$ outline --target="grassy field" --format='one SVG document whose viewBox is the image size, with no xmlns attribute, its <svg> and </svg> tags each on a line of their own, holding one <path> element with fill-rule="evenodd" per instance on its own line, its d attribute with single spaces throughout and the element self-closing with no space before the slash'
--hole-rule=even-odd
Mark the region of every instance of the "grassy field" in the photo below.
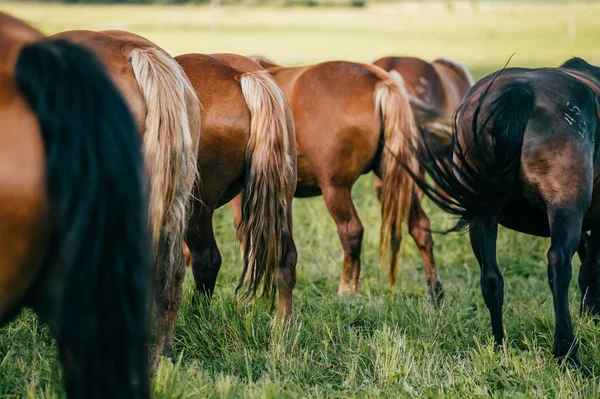
<svg viewBox="0 0 600 399">
<path fill-rule="evenodd" d="M 353 196 L 366 230 L 363 248 L 363 291 L 359 297 L 340 299 L 336 294 L 343 253 L 334 227 L 321 198 L 295 200 L 295 235 L 299 250 L 298 274 L 293 325 L 280 329 L 264 303 L 235 306 L 233 292 L 240 261 L 228 206 L 218 212 L 215 225 L 224 260 L 212 309 L 203 312 L 191 306 L 193 281 L 189 272 L 176 332 L 176 349 L 180 357 L 175 367 L 164 361 L 152 383 L 155 398 L 225 397 L 286 398 L 319 397 L 600 397 L 600 327 L 590 320 L 579 317 L 576 278 L 572 281 L 570 298 L 576 332 L 581 340 L 582 371 L 562 370 L 553 359 L 551 351 L 554 323 L 552 300 L 546 277 L 547 240 L 500 230 L 498 260 L 505 277 L 505 325 L 509 343 L 502 352 L 494 352 L 488 313 L 479 291 L 479 271 L 466 236 L 435 236 L 437 260 L 447 295 L 447 305 L 436 310 L 427 298 L 420 256 L 409 236 L 404 242 L 397 286 L 389 289 L 386 270 L 379 270 L 377 252 L 380 217 L 371 177 L 365 175 L 354 188 Z M 568 6 L 561 4 L 477 3 L 454 3 L 450 9 L 447 2 L 422 5 L 411 3 L 372 6 L 362 10 L 341 9 L 129 6 L 77 6 L 0 3 L 0 8 L 24 18 L 48 34 L 67 29 L 126 29 L 146 36 L 174 54 L 189 52 L 213 52 L 262 53 L 289 65 L 332 59 L 347 59 L 368 62 L 387 54 L 408 54 L 428 58 L 448 56 L 464 61 L 478 78 L 502 66 L 513 52 L 517 53 L 511 65 L 533 66 L 556 65 L 575 54 L 596 63 L 600 62 L 600 4 L 575 5 L 576 35 L 568 36 Z M 0 331 L 0 397 L 54 398 L 63 396 L 53 340 L 47 328 L 29 310 Z M 453 221 L 426 201 L 425 205 L 435 228 L 449 227 Z M 576 277 L 579 263 L 576 259 L 574 273 Z"/>
</svg>

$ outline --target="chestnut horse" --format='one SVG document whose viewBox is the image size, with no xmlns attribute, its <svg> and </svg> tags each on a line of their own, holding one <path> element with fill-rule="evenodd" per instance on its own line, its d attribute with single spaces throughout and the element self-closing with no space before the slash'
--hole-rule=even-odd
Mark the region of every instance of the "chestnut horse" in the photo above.
<svg viewBox="0 0 600 399">
<path fill-rule="evenodd" d="M 423 260 L 426 280 L 430 294 L 435 298 L 441 298 L 442 291 L 433 256 L 433 243 L 429 228 L 429 221 L 421 206 L 410 175 L 397 167 L 395 158 L 403 159 L 417 172 L 418 164 L 411 150 L 419 137 L 405 88 L 379 67 L 371 65 L 339 61 L 329 62 L 303 67 L 282 67 L 263 57 L 254 58 L 269 71 L 283 90 L 290 102 L 294 116 L 298 150 L 298 184 L 295 197 L 323 196 L 327 207 L 335 222 L 344 252 L 344 262 L 338 293 L 343 294 L 358 291 L 361 266 L 360 255 L 364 229 L 351 199 L 351 189 L 360 175 L 373 171 L 384 181 L 380 196 L 382 204 L 382 217 L 380 253 L 388 258 L 390 265 L 390 283 L 395 283 L 397 259 L 402 237 L 402 223 L 407 221 L 410 233 L 419 247 Z"/>
<path fill-rule="evenodd" d="M 443 160 L 452 150 L 450 137 L 452 121 L 451 117 L 461 104 L 464 97 L 473 84 L 472 76 L 464 65 L 456 61 L 445 58 L 437 59 L 430 63 L 418 58 L 410 57 L 391 57 L 378 58 L 373 64 L 378 66 L 387 71 L 394 77 L 405 83 L 408 93 L 439 112 L 437 116 L 431 111 L 426 115 L 428 123 L 423 123 L 423 114 L 416 105 L 417 101 L 410 101 L 417 118 L 417 123 L 421 131 L 421 135 L 432 134 L 440 146 L 436 159 Z M 376 190 L 380 189 L 382 182 L 375 176 Z"/>
<path fill-rule="evenodd" d="M 198 145 L 200 129 L 200 107 L 196 96 L 187 78 L 176 61 L 163 50 L 144 38 L 128 32 L 116 31 L 95 32 L 89 31 L 69 31 L 54 35 L 86 46 L 93 51 L 105 65 L 109 74 L 126 99 L 133 113 L 138 129 L 143 137 L 146 163 L 150 186 L 150 202 L 149 207 L 150 229 L 154 245 L 155 283 L 158 322 L 156 344 L 153 365 L 157 367 L 161 354 L 174 359 L 173 334 L 177 312 L 181 302 L 183 280 L 185 276 L 185 266 L 181 244 L 184 238 L 188 217 L 187 208 L 197 173 L 195 154 Z"/>
<path fill-rule="evenodd" d="M 554 348 L 554 356 L 576 364 L 577 341 L 573 331 L 568 303 L 568 289 L 572 273 L 571 259 L 578 248 L 583 232 L 592 231 L 579 276 L 579 283 L 582 296 L 581 309 L 596 316 L 600 314 L 600 201 L 597 181 L 600 175 L 600 156 L 598 150 L 600 139 L 600 69 L 576 58 L 570 60 L 559 68 L 523 69 L 510 68 L 485 77 L 469 91 L 459 111 L 455 126 L 456 136 L 451 167 L 438 163 L 424 162 L 433 179 L 446 194 L 439 194 L 422 179 L 418 182 L 428 195 L 445 210 L 462 217 L 455 228 L 468 227 L 472 247 L 481 268 L 481 290 L 491 316 L 492 330 L 497 344 L 501 346 L 504 336 L 502 313 L 504 292 L 503 279 L 496 261 L 496 243 L 498 224 L 527 234 L 550 237 L 551 244 L 548 254 L 548 278 L 553 297 L 556 318 Z"/>
<path fill-rule="evenodd" d="M 197 186 L 195 196 L 203 200 L 195 202 L 186 239 L 190 252 L 193 272 L 198 292 L 210 299 L 222 261 L 215 239 L 212 223 L 214 210 L 227 203 L 243 190 L 242 208 L 237 233 L 243 247 L 243 268 L 238 289 L 244 288 L 244 297 L 254 297 L 262 281 L 262 295 L 274 297 L 275 289 L 279 291 L 278 313 L 280 318 L 289 317 L 292 311 L 292 292 L 295 285 L 297 252 L 292 235 L 292 200 L 296 185 L 296 151 L 293 118 L 288 104 L 281 90 L 265 70 L 248 58 L 231 54 L 202 55 L 198 54 L 187 54 L 176 57 L 190 80 L 202 105 L 203 130 L 197 158 L 202 177 Z"/>
<path fill-rule="evenodd" d="M 50 327 L 57 339 L 57 344 L 63 366 L 66 392 L 69 398 L 149 398 L 149 385 L 147 367 L 147 296 L 150 286 L 150 239 L 147 228 L 147 203 L 141 142 L 133 119 L 123 98 L 95 57 L 82 47 L 61 40 L 45 39 L 40 32 L 5 14 L 0 13 L 0 182 L 0 237 L 2 244 L 0 255 L 0 324 L 8 322 L 25 304 L 31 306 Z"/>
<path fill-rule="evenodd" d="M 465 66 L 453 60 L 441 58 L 429 63 L 418 58 L 408 57 L 386 57 L 376 60 L 373 64 L 389 72 L 393 71 L 397 72 L 405 83 L 408 92 L 429 105 L 445 111 L 452 116 L 461 104 L 464 96 L 473 84 L 472 76 Z"/>
</svg>

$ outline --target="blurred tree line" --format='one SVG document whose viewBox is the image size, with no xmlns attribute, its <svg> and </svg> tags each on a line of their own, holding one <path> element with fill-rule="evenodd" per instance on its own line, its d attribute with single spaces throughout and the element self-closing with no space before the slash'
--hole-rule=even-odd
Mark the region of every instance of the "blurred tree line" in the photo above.
<svg viewBox="0 0 600 399">
<path fill-rule="evenodd" d="M 292 6 L 294 5 L 313 6 L 343 6 L 362 7 L 369 3 L 399 3 L 404 0 L 33 0 L 35 1 L 58 2 L 68 3 L 115 4 L 207 4 L 211 3 L 217 5 L 237 4 L 250 5 Z M 420 2 L 436 2 L 445 3 L 450 10 L 454 9 L 454 3 L 462 1 L 471 3 L 472 7 L 477 7 L 478 3 L 487 1 L 492 2 L 499 1 L 513 3 L 529 2 L 534 3 L 538 2 L 555 3 L 569 3 L 573 0 L 409 0 Z M 580 2 L 595 2 L 599 0 L 577 0 Z M 30 1 L 28 0 L 15 0 L 18 1 Z"/>
<path fill-rule="evenodd" d="M 363 7 L 367 2 L 374 3 L 399 3 L 405 0 L 33 0 L 35 1 L 73 3 L 108 4 L 207 4 L 211 3 L 216 4 L 236 4 L 259 5 L 272 5 L 276 6 L 283 5 L 307 5 L 311 6 L 326 5 L 330 6 L 333 5 Z M 445 3 L 451 10 L 455 2 L 470 2 L 475 8 L 479 2 L 508 2 L 516 3 L 527 2 L 534 3 L 538 2 L 555 3 L 569 3 L 573 0 L 409 0 L 420 2 L 436 2 Z M 599 0 L 578 0 L 578 2 L 589 3 L 597 2 Z M 18 1 L 30 1 L 28 0 L 15 0 Z"/>
<path fill-rule="evenodd" d="M 237 4 L 260 5 L 281 5 L 285 6 L 300 5 L 316 6 L 323 5 L 363 7 L 367 0 L 42 0 L 48 2 L 59 2 L 75 4 L 75 3 L 86 4 L 210 4 Z M 378 1 L 376 0 L 368 0 L 369 1 Z"/>
</svg>

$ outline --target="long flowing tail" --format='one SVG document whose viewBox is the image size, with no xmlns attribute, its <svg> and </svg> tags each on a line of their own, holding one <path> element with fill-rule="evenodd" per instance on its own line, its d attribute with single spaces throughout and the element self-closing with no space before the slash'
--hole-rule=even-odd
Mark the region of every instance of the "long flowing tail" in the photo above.
<svg viewBox="0 0 600 399">
<path fill-rule="evenodd" d="M 22 48 L 16 66 L 16 81 L 33 111 L 37 114 L 46 149 L 47 188 L 52 226 L 52 235 L 45 267 L 60 271 L 61 294 L 58 321 L 57 341 L 65 366 L 66 390 L 69 398 L 149 398 L 147 369 L 147 295 L 149 291 L 150 259 L 147 252 L 150 247 L 147 223 L 147 205 L 144 181 L 144 166 L 139 135 L 125 102 L 100 65 L 91 54 L 79 47 L 63 41 L 45 40 Z"/>
<path fill-rule="evenodd" d="M 417 159 L 413 151 L 418 141 L 418 131 L 405 87 L 400 85 L 398 81 L 390 79 L 379 82 L 376 87 L 375 94 L 376 109 L 381 113 L 384 132 L 383 138 L 384 142 L 380 167 L 383 184 L 382 191 L 382 223 L 380 237 L 380 254 L 389 256 L 390 265 L 390 283 L 394 285 L 397 266 L 397 260 L 402 238 L 402 222 L 407 221 L 411 206 L 415 187 L 410 175 L 402 168 L 398 168 L 398 159 L 416 175 L 419 169 Z"/>
<path fill-rule="evenodd" d="M 262 281 L 263 288 L 261 296 L 269 296 L 274 300 L 276 272 L 285 253 L 290 226 L 288 224 L 288 194 L 293 180 L 294 172 L 291 168 L 289 132 L 293 127 L 288 121 L 286 110 L 288 106 L 284 94 L 266 71 L 245 73 L 240 80 L 242 91 L 251 114 L 251 132 L 246 152 L 247 171 L 242 202 L 242 219 L 237 229 L 238 237 L 243 244 L 243 270 L 236 292 L 246 286 L 242 298 L 254 297 Z"/>
<path fill-rule="evenodd" d="M 194 90 L 179 64 L 171 57 L 162 51 L 154 48 L 143 49 L 135 48 L 129 53 L 130 61 L 146 103 L 147 113 L 144 137 L 144 151 L 150 182 L 150 228 L 156 251 L 154 263 L 161 263 L 165 287 L 171 284 L 184 262 L 181 247 L 184 237 L 187 222 L 188 206 L 194 183 L 198 176 L 196 157 L 200 125 L 200 106 Z"/>
<path fill-rule="evenodd" d="M 427 183 L 423 177 L 415 176 L 416 184 L 442 209 L 461 218 L 450 231 L 457 231 L 466 227 L 474 220 L 494 214 L 510 200 L 518 188 L 518 176 L 522 143 L 525 129 L 533 111 L 534 101 L 533 91 L 527 83 L 519 82 L 506 84 L 498 90 L 487 106 L 485 115 L 481 114 L 487 94 L 495 79 L 495 77 L 479 99 L 471 120 L 472 142 L 460 144 L 460 140 L 454 140 L 453 159 L 445 163 L 431 162 L 435 152 L 433 144 L 423 140 L 419 145 L 418 155 L 421 163 L 438 188 Z M 492 137 L 493 147 L 488 149 L 487 141 L 482 136 L 483 130 Z M 453 125 L 457 132 L 458 116 Z M 492 156 L 482 156 L 483 153 L 489 154 L 491 150 Z"/>
</svg>

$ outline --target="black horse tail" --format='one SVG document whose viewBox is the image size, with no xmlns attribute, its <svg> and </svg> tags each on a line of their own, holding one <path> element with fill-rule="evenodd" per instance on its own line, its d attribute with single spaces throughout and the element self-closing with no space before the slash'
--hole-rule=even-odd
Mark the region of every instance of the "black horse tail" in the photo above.
<svg viewBox="0 0 600 399">
<path fill-rule="evenodd" d="M 57 280 L 58 298 L 56 332 L 58 347 L 65 370 L 66 390 L 68 398 L 149 398 L 147 343 L 147 301 L 150 279 L 150 243 L 147 219 L 147 197 L 140 137 L 126 103 L 95 57 L 81 47 L 63 41 L 43 40 L 22 48 L 15 67 L 16 82 L 29 105 L 37 116 L 45 145 L 47 190 L 51 238 L 44 268 Z"/>
<path fill-rule="evenodd" d="M 525 129 L 533 111 L 534 103 L 534 94 L 530 85 L 523 82 L 514 82 L 503 85 L 490 101 L 485 101 L 491 86 L 502 70 L 492 80 L 478 101 L 471 120 L 472 142 L 461 145 L 459 140 L 453 140 L 453 150 L 447 159 L 439 160 L 440 152 L 426 135 L 420 142 L 417 151 L 421 164 L 431 177 L 437 187 L 431 186 L 423 177 L 413 176 L 417 184 L 432 201 L 447 212 L 459 216 L 458 222 L 450 231 L 457 231 L 465 228 L 476 219 L 497 214 L 500 209 L 505 206 L 519 189 L 519 176 L 521 149 Z M 456 138 L 459 115 L 464 115 L 464 109 L 468 103 L 464 103 L 454 117 L 454 135 Z M 487 141 L 483 136 L 484 131 L 492 139 Z M 485 102 L 486 113 L 481 114 Z"/>
</svg>

